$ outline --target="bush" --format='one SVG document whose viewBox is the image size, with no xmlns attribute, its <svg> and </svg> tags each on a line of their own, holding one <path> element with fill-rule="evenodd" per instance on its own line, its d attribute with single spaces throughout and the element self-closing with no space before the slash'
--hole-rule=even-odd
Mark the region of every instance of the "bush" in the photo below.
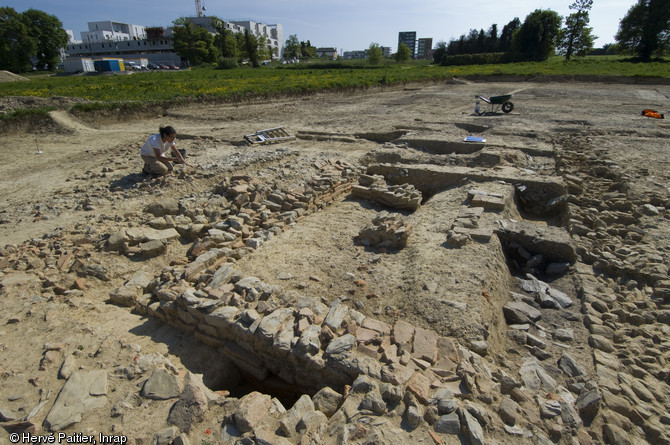
<svg viewBox="0 0 670 445">
<path fill-rule="evenodd" d="M 221 57 L 223 58 L 219 58 L 217 65 L 218 69 L 234 69 L 239 67 L 239 65 L 236 59 L 228 57 L 229 58 L 225 58 Z"/>
<path fill-rule="evenodd" d="M 525 61 L 525 57 L 522 53 L 514 52 L 506 52 L 502 53 L 489 53 L 471 54 L 453 55 L 451 56 L 445 55 L 442 59 L 440 63 L 443 66 L 472 65 L 500 64 L 513 63 Z"/>
</svg>

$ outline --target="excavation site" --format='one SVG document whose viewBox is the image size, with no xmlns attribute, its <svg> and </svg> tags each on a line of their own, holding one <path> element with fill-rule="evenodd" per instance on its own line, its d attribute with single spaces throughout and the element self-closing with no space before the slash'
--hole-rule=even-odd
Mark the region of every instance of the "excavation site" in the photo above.
<svg viewBox="0 0 670 445">
<path fill-rule="evenodd" d="M 657 80 L 505 78 L 499 77 L 251 100 L 86 113 L 71 112 L 74 99 L 2 98 L 0 112 L 51 105 L 50 117 L 3 125 L 5 160 L 0 166 L 0 181 L 5 197 L 0 204 L 0 441 L 65 433 L 134 444 L 670 444 L 670 124 L 640 114 L 641 109 L 668 107 L 670 85 Z M 146 139 L 167 124 L 173 126 L 187 162 L 163 178 L 144 174 L 139 152 Z M 513 106 L 485 102 L 480 98 L 505 97 Z"/>
</svg>

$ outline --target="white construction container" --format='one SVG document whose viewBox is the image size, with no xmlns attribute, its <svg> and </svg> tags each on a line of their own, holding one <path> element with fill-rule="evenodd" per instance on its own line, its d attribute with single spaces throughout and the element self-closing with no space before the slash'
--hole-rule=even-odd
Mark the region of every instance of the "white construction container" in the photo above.
<svg viewBox="0 0 670 445">
<path fill-rule="evenodd" d="M 76 57 L 68 57 L 63 63 L 64 70 L 66 73 L 89 72 L 95 72 L 94 62 L 92 58 Z"/>
</svg>

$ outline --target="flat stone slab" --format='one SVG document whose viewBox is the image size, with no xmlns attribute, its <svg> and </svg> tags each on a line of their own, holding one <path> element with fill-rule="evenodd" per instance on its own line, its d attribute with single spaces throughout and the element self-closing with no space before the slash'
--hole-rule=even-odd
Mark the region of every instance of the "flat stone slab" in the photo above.
<svg viewBox="0 0 670 445">
<path fill-rule="evenodd" d="M 125 231 L 131 242 L 136 243 L 158 240 L 164 240 L 168 241 L 178 239 L 180 235 L 175 229 L 171 228 L 160 230 L 147 227 L 131 227 Z"/>
<path fill-rule="evenodd" d="M 53 406 L 45 420 L 45 427 L 50 431 L 60 431 L 82 421 L 85 414 L 91 414 L 93 410 L 103 407 L 107 404 L 107 373 L 103 370 L 98 371 L 78 372 L 72 373 L 61 390 Z"/>
<path fill-rule="evenodd" d="M 549 262 L 565 262 L 574 263 L 577 257 L 575 247 L 569 234 L 565 229 L 551 226 L 541 226 L 527 222 L 506 220 L 501 222 L 501 227 L 495 230 L 497 235 L 505 242 L 515 241 L 522 245 L 526 250 L 532 254 L 539 254 L 543 255 L 544 259 Z"/>
<path fill-rule="evenodd" d="M 13 286 L 19 286 L 31 284 L 39 284 L 39 279 L 36 275 L 29 273 L 19 272 L 15 272 L 7 275 L 0 281 L 0 287 L 7 288 Z"/>
<path fill-rule="evenodd" d="M 145 382 L 141 392 L 142 396 L 152 399 L 161 400 L 165 400 L 179 397 L 181 391 L 177 377 L 170 372 L 164 369 L 158 369 L 153 371 L 150 377 Z"/>
<path fill-rule="evenodd" d="M 507 323 L 512 325 L 519 324 L 524 324 L 528 322 L 535 322 L 541 318 L 541 311 L 523 302 L 508 302 L 503 308 L 504 315 Z"/>
<path fill-rule="evenodd" d="M 412 357 L 427 361 L 433 365 L 437 360 L 438 352 L 437 344 L 438 336 L 434 331 L 421 328 L 416 328 L 414 333 Z"/>
</svg>

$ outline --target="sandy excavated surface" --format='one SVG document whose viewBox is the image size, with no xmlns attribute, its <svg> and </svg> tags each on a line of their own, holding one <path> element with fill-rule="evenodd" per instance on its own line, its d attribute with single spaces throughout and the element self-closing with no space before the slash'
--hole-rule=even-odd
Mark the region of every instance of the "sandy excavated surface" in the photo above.
<svg viewBox="0 0 670 445">
<path fill-rule="evenodd" d="M 587 370 L 589 381 L 623 398 L 603 401 L 596 419 L 577 426 L 542 415 L 533 394 L 520 399 L 517 425 L 536 435 L 518 437 L 503 428 L 498 412 L 503 395 L 499 386 L 490 394 L 459 399 L 459 403 L 478 403 L 492 414 L 484 433 L 488 443 L 535 442 L 541 435 L 559 443 L 668 443 L 670 332 L 668 267 L 670 263 L 670 123 L 639 116 L 644 107 L 667 111 L 670 89 L 667 85 L 576 83 L 479 83 L 456 81 L 437 85 L 416 85 L 351 94 L 326 94 L 256 103 L 193 106 L 141 118 L 97 117 L 77 119 L 64 110 L 52 112 L 52 123 L 30 131 L 4 134 L 0 170 L 0 247 L 0 299 L 0 412 L 17 414 L 0 432 L 0 442 L 8 440 L 10 431 L 41 427 L 64 381 L 57 376 L 66 357 L 75 362 L 75 369 L 108 371 L 107 403 L 65 431 L 124 434 L 135 443 L 153 443 L 155 434 L 169 426 L 166 419 L 174 401 L 152 401 L 138 394 L 152 367 L 127 375 L 135 362 L 156 353 L 168 359 L 181 377 L 187 372 L 202 374 L 208 387 L 242 397 L 249 387 L 226 387 L 227 362 L 218 352 L 177 329 L 108 302 L 110 292 L 141 272 L 154 277 L 170 265 L 187 263 L 192 240 L 173 241 L 161 256 L 144 260 L 105 249 L 105 239 L 120 228 L 145 226 L 150 219 L 144 211 L 147 204 L 168 200 L 199 206 L 216 201 L 215 187 L 239 173 L 274 188 L 289 190 L 322 172 L 316 167 L 328 161 L 346 163 L 362 173 L 370 165 L 397 159 L 409 165 L 465 166 L 458 154 L 433 154 L 394 139 L 398 136 L 458 142 L 471 133 L 487 138 L 485 149 L 500 154 L 501 163 L 491 166 L 480 160 L 468 165 L 474 173 L 504 175 L 513 170 L 516 178 L 554 177 L 574 185 L 567 200 L 572 213 L 548 219 L 526 214 L 511 201 L 503 212 L 485 212 L 483 223 L 493 227 L 497 218 L 525 219 L 541 227 L 556 226 L 571 230 L 579 260 L 551 285 L 569 295 L 576 303 L 560 316 L 542 311 L 546 325 L 533 332 L 549 342 L 547 363 L 563 386 L 578 394 L 555 366 L 564 348 L 551 343 L 553 330 L 567 327 L 575 333 L 567 349 Z M 491 370 L 501 369 L 519 382 L 518 369 L 533 347 L 517 343 L 510 337 L 501 308 L 518 288 L 496 235 L 488 242 L 470 241 L 460 249 L 446 246 L 446 236 L 472 188 L 513 198 L 515 184 L 498 180 L 476 182 L 466 177 L 457 185 L 438 190 L 415 212 L 397 211 L 344 194 L 235 262 L 236 270 L 282 289 L 287 301 L 304 294 L 320 299 L 327 305 L 338 299 L 365 315 L 393 325 L 398 319 L 455 339 L 464 347 L 482 353 L 480 341 L 487 341 L 485 358 Z M 163 124 L 177 128 L 179 148 L 186 148 L 195 170 L 183 169 L 163 182 L 140 176 L 139 146 Z M 381 211 L 400 213 L 413 227 L 406 247 L 397 251 L 369 248 L 356 241 L 359 231 Z M 216 403 L 187 434 L 191 444 L 218 443 L 232 401 Z M 515 110 L 509 115 L 473 116 L 474 96 L 514 93 Z M 429 415 L 425 423 L 394 438 L 407 443 L 467 443 L 468 437 L 434 433 Z M 242 143 L 244 134 L 281 125 L 298 139 L 275 144 L 249 147 Z M 613 332 L 605 336 L 612 347 L 595 346 L 583 318 L 595 317 Z M 620 366 L 618 379 L 598 372 L 594 353 L 606 350 Z M 350 420 L 350 443 L 365 443 L 375 426 L 361 430 Z M 404 413 L 396 410 L 380 417 L 395 423 Z M 322 432 L 322 444 L 336 440 Z M 501 383 L 500 372 L 493 372 L 493 383 Z M 650 387 L 651 398 L 639 386 Z"/>
</svg>

